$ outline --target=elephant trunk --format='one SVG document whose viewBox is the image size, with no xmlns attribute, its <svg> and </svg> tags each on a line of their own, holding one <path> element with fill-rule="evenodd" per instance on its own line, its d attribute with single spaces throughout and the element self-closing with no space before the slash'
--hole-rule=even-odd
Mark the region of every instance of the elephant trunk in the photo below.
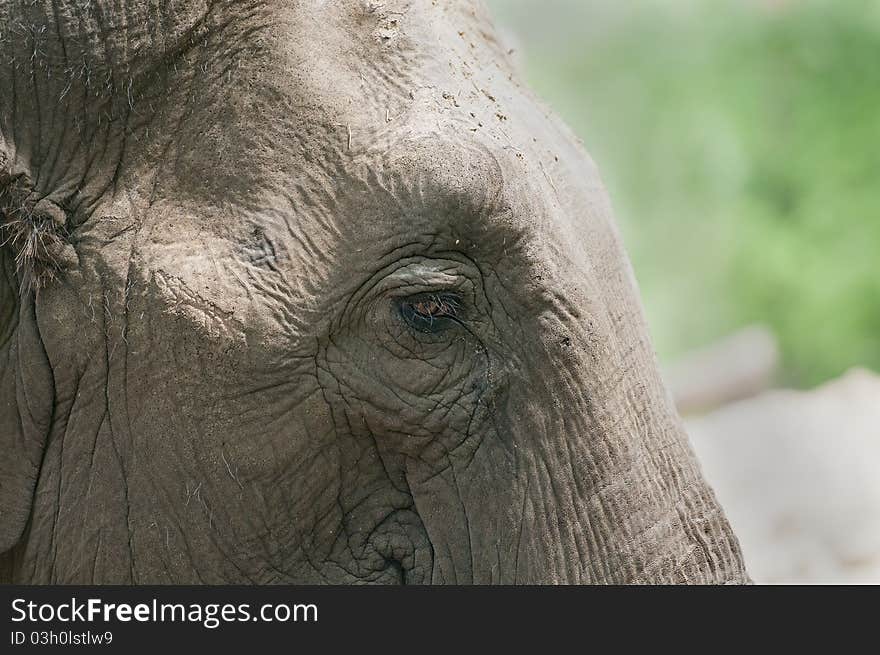
<svg viewBox="0 0 880 655">
<path fill-rule="evenodd" d="M 434 550 L 432 580 L 452 583 L 553 584 L 705 583 L 712 584 L 748 582 L 738 544 L 709 487 L 704 483 L 681 430 L 671 425 L 662 434 L 647 430 L 649 420 L 638 421 L 646 431 L 640 444 L 630 449 L 622 438 L 615 447 L 596 433 L 598 417 L 588 416 L 580 430 L 552 432 L 537 425 L 527 399 L 519 399 L 519 409 L 509 420 L 510 431 L 487 439 L 469 459 L 452 458 L 447 469 L 422 480 L 410 478 L 414 502 Z M 609 428 L 616 431 L 640 428 L 619 422 Z"/>
</svg>

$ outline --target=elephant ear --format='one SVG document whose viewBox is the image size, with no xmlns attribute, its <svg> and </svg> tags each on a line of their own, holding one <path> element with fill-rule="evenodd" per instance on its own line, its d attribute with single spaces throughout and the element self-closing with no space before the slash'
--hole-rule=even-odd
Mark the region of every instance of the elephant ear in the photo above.
<svg viewBox="0 0 880 655">
<path fill-rule="evenodd" d="M 35 487 L 51 422 L 54 399 L 54 384 L 51 369 L 39 335 L 35 312 L 35 291 L 24 292 L 16 272 L 13 249 L 9 237 L 10 208 L 8 203 L 10 187 L 15 181 L 4 168 L 4 156 L 0 149 L 0 554 L 10 550 L 21 538 L 30 517 Z"/>
</svg>

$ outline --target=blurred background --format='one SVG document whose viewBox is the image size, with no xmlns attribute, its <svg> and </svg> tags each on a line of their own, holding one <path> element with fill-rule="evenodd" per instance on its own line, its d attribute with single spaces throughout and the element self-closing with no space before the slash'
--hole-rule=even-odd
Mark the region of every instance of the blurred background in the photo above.
<svg viewBox="0 0 880 655">
<path fill-rule="evenodd" d="M 880 582 L 880 377 L 880 296 L 880 1 L 854 0 L 486 0 L 529 85 L 579 134 L 602 172 L 640 284 L 647 315 L 664 370 L 705 471 L 733 523 L 755 582 Z"/>
</svg>

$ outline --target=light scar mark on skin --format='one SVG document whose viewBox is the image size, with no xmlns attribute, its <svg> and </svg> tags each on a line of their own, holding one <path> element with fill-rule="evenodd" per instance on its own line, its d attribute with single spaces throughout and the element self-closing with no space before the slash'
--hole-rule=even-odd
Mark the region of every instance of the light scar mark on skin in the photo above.
<svg viewBox="0 0 880 655">
<path fill-rule="evenodd" d="M 241 489 L 244 489 L 244 487 L 238 478 L 233 472 L 229 463 L 225 455 L 224 449 L 221 448 L 221 457 L 231 478 L 236 482 Z"/>
</svg>

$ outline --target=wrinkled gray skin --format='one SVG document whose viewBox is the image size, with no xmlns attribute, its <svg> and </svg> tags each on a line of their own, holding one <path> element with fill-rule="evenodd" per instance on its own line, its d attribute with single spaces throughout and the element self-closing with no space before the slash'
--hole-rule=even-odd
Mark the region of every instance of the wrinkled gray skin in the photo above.
<svg viewBox="0 0 880 655">
<path fill-rule="evenodd" d="M 6 0 L 0 3 L 0 159 L 7 225 L 24 216 L 35 226 L 55 225 L 31 262 L 9 238 L 1 251 L 0 324 L 0 548 L 5 578 L 30 583 L 716 583 L 747 581 L 736 539 L 699 471 L 657 372 L 632 277 L 596 168 L 567 130 L 520 85 L 482 7 L 464 0 L 388 2 L 164 0 L 145 2 Z M 422 330 L 404 310 L 434 294 L 459 306 Z"/>
</svg>

